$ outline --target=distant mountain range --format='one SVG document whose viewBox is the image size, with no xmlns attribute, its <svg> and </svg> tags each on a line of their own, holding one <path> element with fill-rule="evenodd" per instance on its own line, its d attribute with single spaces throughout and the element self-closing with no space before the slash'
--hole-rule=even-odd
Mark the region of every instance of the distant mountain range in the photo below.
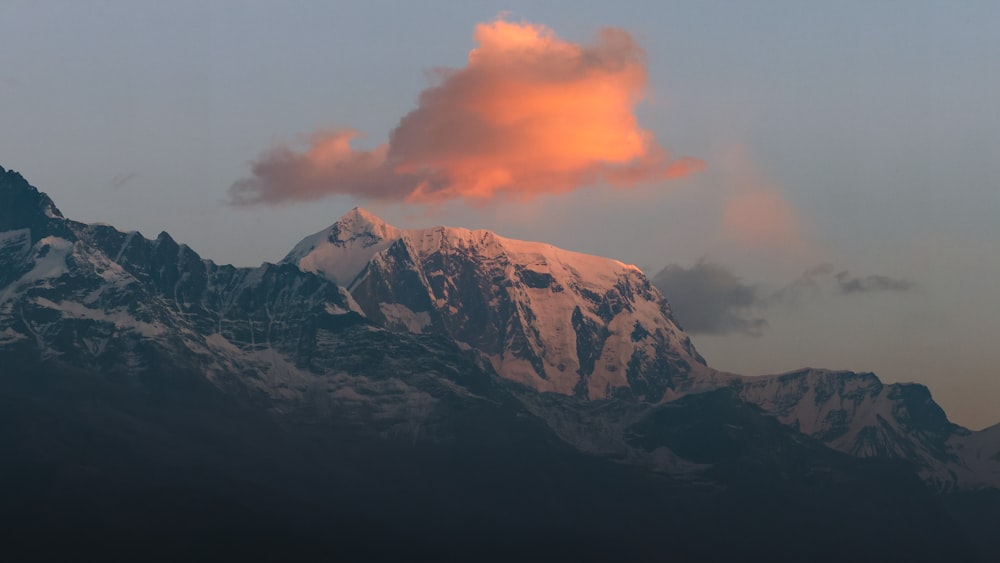
<svg viewBox="0 0 1000 563">
<path fill-rule="evenodd" d="M 477 231 L 444 227 L 401 231 L 359 208 L 299 243 L 281 263 L 249 268 L 216 265 L 163 232 L 156 239 L 65 219 L 51 200 L 16 173 L 0 168 L 0 440 L 12 493 L 0 500 L 0 521 L 11 546 L 34 547 L 40 557 L 80 553 L 126 558 L 176 556 L 346 559 L 645 560 L 709 561 L 761 556 L 786 561 L 994 560 L 1000 552 L 989 526 L 1000 523 L 1000 424 L 976 433 L 952 423 L 921 384 L 882 384 L 875 375 L 809 369 L 775 376 L 745 377 L 709 368 L 672 315 L 668 301 L 634 265 Z"/>
</svg>

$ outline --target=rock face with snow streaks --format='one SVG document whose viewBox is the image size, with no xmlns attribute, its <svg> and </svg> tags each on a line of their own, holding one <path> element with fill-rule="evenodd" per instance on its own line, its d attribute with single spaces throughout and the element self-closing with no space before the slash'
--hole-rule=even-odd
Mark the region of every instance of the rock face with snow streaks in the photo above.
<svg viewBox="0 0 1000 563">
<path fill-rule="evenodd" d="M 354 209 L 326 231 L 305 239 L 285 260 L 308 270 L 321 271 L 334 281 L 350 281 L 350 292 L 369 318 L 382 326 L 401 331 L 444 334 L 463 346 L 482 352 L 501 376 L 538 390 L 594 399 L 628 397 L 654 402 L 673 396 L 709 371 L 685 334 L 676 326 L 666 301 L 638 268 L 613 260 L 563 250 L 546 244 L 507 239 L 488 231 L 443 227 L 404 231 L 388 225 L 364 210 Z"/>
<path fill-rule="evenodd" d="M 49 199 L 12 173 L 0 174 L 0 203 L 4 204 L 0 226 L 0 345 L 5 353 L 43 360 L 52 360 L 126 376 L 139 374 L 158 364 L 181 364 L 195 368 L 210 379 L 248 361 L 257 368 L 267 368 L 258 358 L 276 353 L 287 354 L 306 365 L 314 351 L 317 326 L 359 322 L 364 318 L 345 291 L 327 280 L 289 265 L 266 264 L 256 269 L 216 265 L 164 233 L 152 240 L 103 225 L 87 225 L 62 218 Z"/>
</svg>

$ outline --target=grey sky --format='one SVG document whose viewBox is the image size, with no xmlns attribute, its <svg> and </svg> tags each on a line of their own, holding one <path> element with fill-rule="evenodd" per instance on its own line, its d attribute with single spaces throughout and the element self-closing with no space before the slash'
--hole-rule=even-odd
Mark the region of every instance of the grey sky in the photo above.
<svg viewBox="0 0 1000 563">
<path fill-rule="evenodd" d="M 328 225 L 360 201 L 343 197 L 281 207 L 237 209 L 226 204 L 228 186 L 248 174 L 248 162 L 277 141 L 292 142 L 321 128 L 349 126 L 368 134 L 361 147 L 381 144 L 429 83 L 428 70 L 462 66 L 472 45 L 472 28 L 506 10 L 513 18 L 547 25 L 566 40 L 585 41 L 604 25 L 630 31 L 647 51 L 652 94 L 639 111 L 640 122 L 670 150 L 707 160 L 708 170 L 691 178 L 623 191 L 597 187 L 519 204 L 412 206 L 400 203 L 364 204 L 401 227 L 445 223 L 482 228 L 633 262 L 653 274 L 669 263 L 691 266 L 704 256 L 747 281 L 779 287 L 816 264 L 828 262 L 853 273 L 915 281 L 913 291 L 821 296 L 794 308 L 770 308 L 761 335 L 697 335 L 694 342 L 714 366 L 739 372 L 762 373 L 812 366 L 876 371 L 887 381 L 912 380 L 927 384 L 955 421 L 977 427 L 1000 421 L 1000 301 L 994 294 L 1000 274 L 1000 101 L 1000 4 L 993 2 L 629 2 L 621 3 L 535 2 L 71 2 L 6 0 L 0 4 L 0 165 L 17 170 L 52 196 L 66 215 L 79 220 L 107 222 L 152 236 L 165 229 L 213 260 L 248 265 L 277 260 L 301 238 Z M 786 204 L 782 229 L 747 239 L 727 230 L 726 209 L 736 200 Z"/>
</svg>

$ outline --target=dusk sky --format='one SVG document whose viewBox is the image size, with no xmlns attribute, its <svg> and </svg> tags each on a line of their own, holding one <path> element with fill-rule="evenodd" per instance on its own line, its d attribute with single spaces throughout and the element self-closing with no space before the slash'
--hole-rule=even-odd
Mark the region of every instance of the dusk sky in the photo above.
<svg viewBox="0 0 1000 563">
<path fill-rule="evenodd" d="M 447 225 L 480 228 L 637 264 L 651 277 L 670 264 L 662 279 L 677 290 L 678 316 L 711 366 L 744 374 L 776 373 L 806 366 L 876 372 L 885 382 L 914 381 L 927 385 L 954 421 L 977 429 L 1000 421 L 1000 283 L 1000 4 L 993 2 L 503 2 L 71 2 L 6 0 L 0 4 L 0 165 L 18 171 L 53 198 L 67 218 L 108 223 L 154 237 L 163 229 L 211 260 L 245 266 L 280 260 L 296 243 L 359 204 L 401 228 Z"/>
</svg>

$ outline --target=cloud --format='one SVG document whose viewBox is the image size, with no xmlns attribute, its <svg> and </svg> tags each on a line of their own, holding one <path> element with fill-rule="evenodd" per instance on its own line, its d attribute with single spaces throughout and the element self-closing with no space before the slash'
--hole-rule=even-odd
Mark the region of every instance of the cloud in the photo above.
<svg viewBox="0 0 1000 563">
<path fill-rule="evenodd" d="M 714 334 L 740 333 L 751 336 L 760 336 L 767 323 L 765 319 L 751 314 L 762 305 L 759 286 L 744 283 L 728 269 L 702 259 L 689 269 L 675 264 L 670 264 L 653 277 L 652 282 L 667 298 L 677 319 L 688 332 Z"/>
<path fill-rule="evenodd" d="M 768 304 L 779 303 L 796 306 L 800 304 L 806 297 L 821 295 L 825 289 L 832 289 L 835 294 L 844 295 L 879 292 L 903 292 L 913 290 L 917 284 L 910 280 L 882 275 L 873 275 L 855 276 L 846 270 L 837 271 L 832 264 L 824 263 L 806 270 L 800 277 L 771 294 L 767 299 Z"/>
<path fill-rule="evenodd" d="M 815 253 L 807 239 L 803 222 L 786 196 L 785 190 L 768 176 L 744 145 L 736 143 L 729 146 L 716 158 L 717 164 L 714 168 L 721 176 L 719 183 L 723 197 L 719 228 L 722 233 L 741 248 L 793 260 L 801 265 L 811 262 Z"/>
<path fill-rule="evenodd" d="M 892 291 L 896 292 L 907 291 L 915 287 L 915 283 L 909 280 L 896 278 L 880 275 L 870 275 L 862 277 L 853 277 L 846 271 L 841 271 L 834 276 L 840 292 L 845 294 L 856 293 L 864 293 L 878 291 Z"/>
<path fill-rule="evenodd" d="M 412 188 L 417 179 L 410 175 L 394 173 L 386 164 L 387 145 L 371 151 L 354 151 L 349 142 L 359 134 L 351 129 L 315 132 L 309 139 L 309 148 L 303 152 L 297 152 L 286 146 L 277 147 L 260 155 L 252 164 L 252 176 L 237 181 L 229 190 L 232 203 L 237 205 L 282 203 L 292 201 L 307 201 L 319 199 L 335 193 L 351 194 L 372 199 L 392 199 L 397 194 Z"/>
<path fill-rule="evenodd" d="M 128 173 L 123 173 L 117 174 L 109 180 L 108 185 L 113 189 L 118 189 L 137 177 L 137 172 L 130 172 Z"/>
<path fill-rule="evenodd" d="M 612 28 L 603 29 L 592 44 L 583 45 L 563 40 L 546 26 L 498 20 L 475 26 L 475 43 L 464 68 L 435 71 L 436 84 L 420 93 L 417 107 L 404 116 L 390 135 L 389 142 L 369 151 L 353 149 L 351 142 L 358 133 L 348 129 L 315 133 L 301 151 L 285 145 L 263 153 L 252 164 L 252 175 L 238 181 L 229 189 L 233 204 L 276 203 L 313 200 L 335 194 L 347 194 L 367 199 L 437 202 L 454 199 L 482 202 L 501 196 L 524 199 L 543 193 L 562 192 L 604 182 L 620 187 L 687 176 L 703 169 L 705 163 L 693 158 L 673 159 L 651 132 L 640 128 L 633 110 L 645 96 L 647 77 L 644 52 L 627 32 Z"/>
<path fill-rule="evenodd" d="M 731 237 L 751 245 L 772 247 L 799 243 L 800 237 L 800 230 L 794 210 L 777 190 L 763 188 L 758 188 L 738 193 L 728 201 L 723 213 L 723 224 L 726 231 Z"/>
<path fill-rule="evenodd" d="M 823 293 L 823 284 L 833 277 L 834 265 L 825 263 L 809 268 L 793 281 L 770 293 L 764 301 L 763 305 L 783 304 L 793 306 L 799 306 L 806 297 L 817 297 Z"/>
<path fill-rule="evenodd" d="M 688 269 L 671 263 L 650 280 L 668 300 L 677 319 L 687 332 L 718 335 L 736 333 L 752 336 L 761 336 L 768 323 L 763 315 L 766 309 L 775 305 L 798 306 L 808 299 L 814 299 L 826 294 L 841 296 L 884 291 L 895 292 L 907 292 L 917 287 L 914 281 L 881 275 L 852 276 L 848 270 L 837 271 L 832 264 L 824 263 L 808 269 L 798 278 L 776 290 L 770 290 L 763 284 L 746 283 L 726 267 L 701 259 Z"/>
</svg>

